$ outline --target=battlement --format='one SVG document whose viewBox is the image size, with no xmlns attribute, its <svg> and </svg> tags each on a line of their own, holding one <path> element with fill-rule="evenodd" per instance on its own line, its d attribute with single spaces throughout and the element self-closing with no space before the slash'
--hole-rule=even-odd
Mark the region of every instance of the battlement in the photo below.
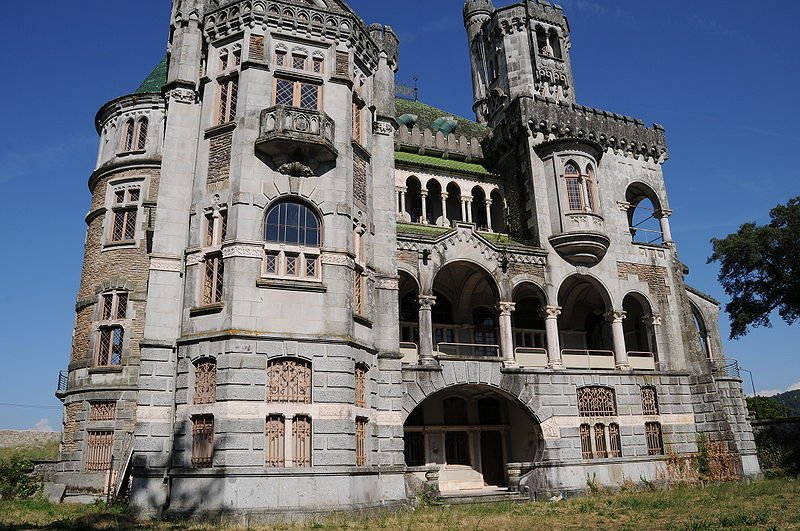
<svg viewBox="0 0 800 531">
<path fill-rule="evenodd" d="M 561 6 L 557 4 L 552 4 L 545 1 L 537 1 L 528 1 L 530 16 L 538 20 L 560 26 L 567 31 L 569 30 L 567 18 L 566 17 Z"/>
<path fill-rule="evenodd" d="M 475 162 L 483 161 L 483 152 L 479 138 L 468 138 L 463 135 L 457 137 L 453 134 L 445 135 L 440 131 L 436 133 L 430 129 L 422 130 L 416 126 L 411 129 L 401 123 L 395 137 L 396 151 L 412 151 L 422 154 L 437 154 L 445 158 Z"/>
</svg>

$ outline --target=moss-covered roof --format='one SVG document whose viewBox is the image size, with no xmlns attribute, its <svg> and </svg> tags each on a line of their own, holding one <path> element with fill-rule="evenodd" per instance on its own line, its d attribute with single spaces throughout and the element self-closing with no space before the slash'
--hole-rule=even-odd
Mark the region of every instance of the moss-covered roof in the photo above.
<svg viewBox="0 0 800 531">
<path fill-rule="evenodd" d="M 165 56 L 136 90 L 135 94 L 152 93 L 160 93 L 163 85 L 166 83 L 167 71 L 167 57 Z"/>
<path fill-rule="evenodd" d="M 489 132 L 488 128 L 473 121 L 453 114 L 444 110 L 428 105 L 418 101 L 413 101 L 400 98 L 396 98 L 396 107 L 397 117 L 406 114 L 418 115 L 416 125 L 420 130 L 430 129 L 433 123 L 439 118 L 447 116 L 452 116 L 457 120 L 458 125 L 454 133 L 456 137 L 463 135 L 468 138 L 474 138 L 483 139 Z"/>
<path fill-rule="evenodd" d="M 401 152 L 399 151 L 394 153 L 396 162 L 405 163 L 419 167 L 437 169 L 464 173 L 483 176 L 491 176 L 495 175 L 479 164 L 471 163 L 455 160 L 416 154 L 417 153 Z"/>
</svg>

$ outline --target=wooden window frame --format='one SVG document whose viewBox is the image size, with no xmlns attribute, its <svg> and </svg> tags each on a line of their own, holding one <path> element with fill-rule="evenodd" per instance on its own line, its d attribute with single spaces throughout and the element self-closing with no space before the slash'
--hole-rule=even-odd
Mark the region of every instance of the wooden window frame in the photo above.
<svg viewBox="0 0 800 531">
<path fill-rule="evenodd" d="M 208 253 L 204 258 L 202 270 L 203 279 L 202 286 L 202 304 L 207 306 L 223 302 L 224 290 L 224 259 L 221 252 Z"/>
<path fill-rule="evenodd" d="M 273 94 L 272 101 L 273 105 L 283 105 L 318 112 L 322 110 L 323 84 L 323 80 L 300 79 L 291 77 L 291 75 L 274 76 L 273 85 Z M 278 102 L 278 85 L 279 81 L 291 83 L 292 91 L 292 103 Z M 305 86 L 316 87 L 316 106 L 312 107 L 302 105 L 303 96 L 302 92 Z"/>
<path fill-rule="evenodd" d="M 125 349 L 126 323 L 129 316 L 128 306 L 130 298 L 129 292 L 122 290 L 114 290 L 101 293 L 98 301 L 96 342 L 94 356 L 94 367 L 115 367 L 123 365 Z"/>
<path fill-rule="evenodd" d="M 142 198 L 142 188 L 139 184 L 134 186 L 111 186 L 110 215 L 108 242 L 114 244 L 135 242 L 137 234 L 138 213 Z"/>
</svg>

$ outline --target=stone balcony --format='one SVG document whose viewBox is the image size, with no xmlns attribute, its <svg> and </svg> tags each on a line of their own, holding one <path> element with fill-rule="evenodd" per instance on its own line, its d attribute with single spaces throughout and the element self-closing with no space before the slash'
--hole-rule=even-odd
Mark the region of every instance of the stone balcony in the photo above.
<svg viewBox="0 0 800 531">
<path fill-rule="evenodd" d="M 335 121 L 323 112 L 282 105 L 276 105 L 262 111 L 260 118 L 260 133 L 256 143 L 256 150 L 270 157 L 279 165 L 299 162 L 313 167 L 319 164 L 334 161 L 339 153 L 334 145 L 335 129 Z"/>
</svg>

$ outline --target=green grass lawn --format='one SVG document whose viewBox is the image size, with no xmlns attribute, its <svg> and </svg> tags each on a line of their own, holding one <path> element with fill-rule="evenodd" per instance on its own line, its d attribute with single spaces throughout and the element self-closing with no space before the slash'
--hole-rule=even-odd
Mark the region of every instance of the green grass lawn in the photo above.
<svg viewBox="0 0 800 531">
<path fill-rule="evenodd" d="M 737 529 L 800 529 L 800 482 L 786 479 L 771 479 L 747 484 L 733 483 L 700 487 L 687 487 L 664 491 L 621 492 L 616 494 L 596 493 L 562 502 L 549 502 L 422 508 L 412 512 L 388 513 L 369 518 L 337 515 L 300 525 L 284 525 L 249 528 L 292 530 L 309 529 L 394 530 L 427 529 L 439 531 L 503 530 L 520 529 L 552 531 L 564 529 L 707 530 Z M 175 523 L 157 522 L 135 524 L 124 508 L 106 508 L 99 505 L 93 506 L 51 505 L 39 499 L 19 502 L 0 502 L 0 529 L 19 530 L 30 529 L 89 530 L 98 529 L 215 530 L 223 527 L 206 523 Z"/>
</svg>

